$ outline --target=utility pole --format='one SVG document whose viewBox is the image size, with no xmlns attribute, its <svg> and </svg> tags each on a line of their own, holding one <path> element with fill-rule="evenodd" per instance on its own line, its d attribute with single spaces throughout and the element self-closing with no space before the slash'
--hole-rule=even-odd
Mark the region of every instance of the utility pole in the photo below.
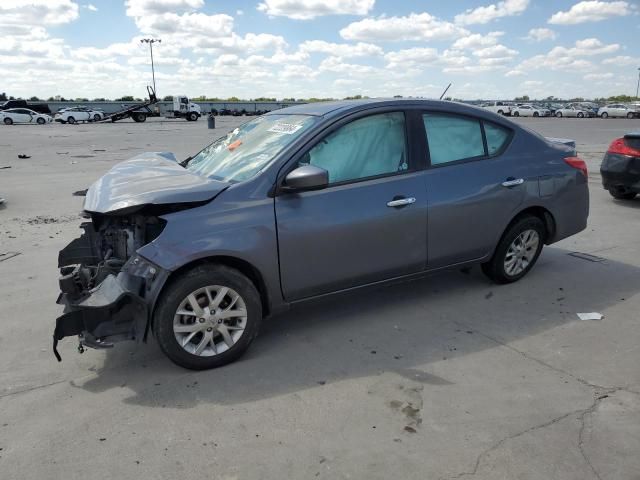
<svg viewBox="0 0 640 480">
<path fill-rule="evenodd" d="M 638 69 L 638 82 L 636 92 L 636 99 L 637 101 L 638 97 L 640 90 L 640 66 Z"/>
<path fill-rule="evenodd" d="M 161 39 L 155 39 L 145 38 L 140 40 L 141 43 L 148 43 L 150 47 L 150 55 L 151 59 L 152 73 L 153 87 L 154 93 L 156 92 L 155 75 L 154 67 L 153 52 L 153 44 L 156 43 L 161 43 Z"/>
</svg>

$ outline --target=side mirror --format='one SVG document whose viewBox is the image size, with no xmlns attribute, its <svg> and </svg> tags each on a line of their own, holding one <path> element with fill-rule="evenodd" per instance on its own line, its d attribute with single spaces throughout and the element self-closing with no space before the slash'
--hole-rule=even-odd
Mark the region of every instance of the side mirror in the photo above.
<svg viewBox="0 0 640 480">
<path fill-rule="evenodd" d="M 310 190 L 316 190 L 325 188 L 329 182 L 329 176 L 327 171 L 321 168 L 311 165 L 305 165 L 297 168 L 292 171 L 286 176 L 281 189 L 286 192 L 290 192 Z"/>
</svg>

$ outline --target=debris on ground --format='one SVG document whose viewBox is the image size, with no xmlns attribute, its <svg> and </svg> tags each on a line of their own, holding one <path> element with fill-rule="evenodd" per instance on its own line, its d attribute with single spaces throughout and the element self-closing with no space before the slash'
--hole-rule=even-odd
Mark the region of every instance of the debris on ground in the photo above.
<svg viewBox="0 0 640 480">
<path fill-rule="evenodd" d="M 23 159 L 27 159 L 32 157 L 25 154 L 20 154 L 19 153 L 18 158 Z"/>
<path fill-rule="evenodd" d="M 585 321 L 586 320 L 602 320 L 605 316 L 597 312 L 590 312 L 588 313 L 577 313 L 577 315 L 580 319 L 581 320 Z"/>
<path fill-rule="evenodd" d="M 0 169 L 9 169 L 13 167 L 10 166 L 0 166 Z"/>
<path fill-rule="evenodd" d="M 21 252 L 6 252 L 4 253 L 0 253 L 0 262 L 4 261 L 17 256 L 21 254 Z"/>
<path fill-rule="evenodd" d="M 88 189 L 83 189 L 85 190 L 81 190 L 73 192 L 72 196 L 86 196 Z"/>
</svg>

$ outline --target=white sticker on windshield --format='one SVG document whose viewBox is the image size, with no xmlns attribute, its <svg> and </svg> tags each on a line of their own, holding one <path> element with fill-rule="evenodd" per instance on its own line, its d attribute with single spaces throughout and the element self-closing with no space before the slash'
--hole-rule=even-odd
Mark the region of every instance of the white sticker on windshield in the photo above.
<svg viewBox="0 0 640 480">
<path fill-rule="evenodd" d="M 270 132 L 276 133 L 293 134 L 303 127 L 300 125 L 284 123 L 277 123 L 267 130 Z"/>
</svg>

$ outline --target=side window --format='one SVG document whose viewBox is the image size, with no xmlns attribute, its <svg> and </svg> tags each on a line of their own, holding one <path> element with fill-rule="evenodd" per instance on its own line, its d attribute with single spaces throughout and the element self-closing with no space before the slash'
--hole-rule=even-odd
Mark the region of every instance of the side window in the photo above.
<svg viewBox="0 0 640 480">
<path fill-rule="evenodd" d="M 379 114 L 352 121 L 332 133 L 317 144 L 302 158 L 300 163 L 314 165 L 329 171 L 329 183 L 337 183 L 380 175 L 391 174 L 407 170 L 408 164 L 405 131 L 405 121 L 404 114 L 399 112 Z"/>
<path fill-rule="evenodd" d="M 504 128 L 499 126 L 485 121 L 484 126 L 486 140 L 488 152 L 489 155 L 493 155 L 497 152 L 502 149 L 509 137 L 509 131 Z"/>
<path fill-rule="evenodd" d="M 460 160 L 484 156 L 485 154 L 480 121 L 476 119 L 443 114 L 423 114 L 423 120 L 427 137 L 432 166 Z"/>
</svg>

